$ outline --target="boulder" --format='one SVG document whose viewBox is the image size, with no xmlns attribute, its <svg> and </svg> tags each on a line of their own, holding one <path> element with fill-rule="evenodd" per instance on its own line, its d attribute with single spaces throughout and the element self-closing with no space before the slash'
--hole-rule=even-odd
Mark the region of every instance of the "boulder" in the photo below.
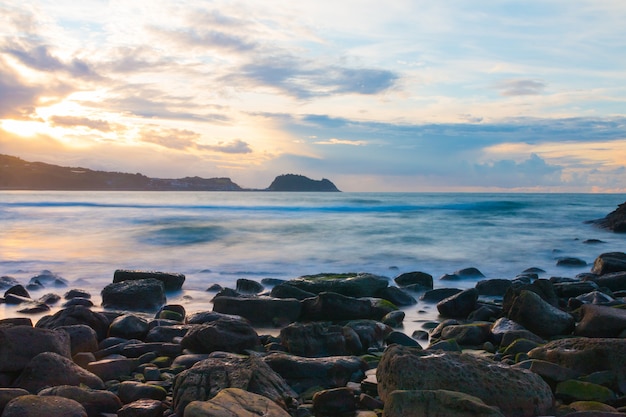
<svg viewBox="0 0 626 417">
<path fill-rule="evenodd" d="M 213 300 L 213 310 L 220 313 L 240 316 L 245 318 L 255 325 L 270 326 L 280 326 L 297 321 L 300 316 L 302 308 L 300 301 L 293 299 L 285 299 L 269 297 L 218 297 Z"/>
<path fill-rule="evenodd" d="M 615 393 L 609 388 L 596 384 L 584 381 L 576 380 L 567 380 L 556 384 L 555 393 L 556 398 L 561 399 L 567 402 L 578 401 L 596 401 L 604 403 L 616 398 Z"/>
<path fill-rule="evenodd" d="M 370 349 L 382 350 L 386 336 L 392 332 L 392 328 L 386 324 L 373 320 L 354 320 L 345 324 L 345 326 L 353 330 L 357 334 L 363 349 L 366 351 Z"/>
<path fill-rule="evenodd" d="M 604 275 L 609 273 L 626 271 L 626 253 L 620 252 L 610 252 L 608 253 L 604 253 L 598 256 L 594 261 L 593 267 L 591 268 L 591 272 L 597 275 Z"/>
<path fill-rule="evenodd" d="M 149 330 L 149 324 L 145 319 L 133 314 L 125 314 L 120 316 L 119 316 L 112 321 L 109 327 L 109 337 L 118 337 L 126 339 L 135 339 L 144 340 Z"/>
<path fill-rule="evenodd" d="M 391 397 L 391 393 L 396 390 L 453 390 L 480 398 L 486 405 L 499 407 L 503 414 L 510 417 L 527 417 L 546 414 L 551 410 L 553 403 L 552 391 L 546 382 L 539 376 L 529 371 L 501 365 L 490 360 L 467 354 L 454 352 L 426 351 L 393 345 L 386 349 L 376 371 L 379 397 L 386 403 Z"/>
<path fill-rule="evenodd" d="M 13 372 L 20 371 L 25 368 L 30 361 L 39 354 L 45 352 L 52 352 L 60 355 L 66 358 L 71 358 L 71 350 L 70 337 L 66 332 L 19 325 L 8 327 L 0 327 L 0 372 Z"/>
<path fill-rule="evenodd" d="M 377 292 L 376 297 L 386 300 L 395 305 L 400 307 L 404 306 L 408 306 L 417 304 L 417 300 L 405 290 L 394 286 L 389 286 Z"/>
<path fill-rule="evenodd" d="M 113 283 L 108 285 L 101 291 L 102 299 L 102 305 L 104 308 L 140 311 L 156 311 L 166 303 L 165 291 L 163 282 L 159 280 L 150 278 L 151 279 L 129 280 Z"/>
<path fill-rule="evenodd" d="M 610 213 L 605 216 L 604 218 L 592 221 L 594 223 L 598 226 L 612 231 L 618 233 L 626 233 L 626 201 L 625 203 L 619 204 L 617 209 Z"/>
<path fill-rule="evenodd" d="M 241 278 L 236 280 L 236 290 L 241 293 L 246 294 L 256 294 L 260 293 L 264 290 L 264 286 L 260 283 L 256 281 L 243 278 Z"/>
<path fill-rule="evenodd" d="M 116 417 L 162 417 L 168 408 L 165 402 L 157 400 L 145 399 L 141 399 L 125 405 L 117 411 Z"/>
<path fill-rule="evenodd" d="M 120 356 L 118 357 L 114 357 L 91 362 L 87 364 L 87 370 L 100 378 L 104 381 L 114 380 L 129 376 L 136 367 L 138 363 L 134 360 Z"/>
<path fill-rule="evenodd" d="M 44 416 L 83 417 L 88 417 L 86 410 L 81 404 L 74 400 L 67 398 L 56 396 L 49 396 L 28 395 L 18 397 L 9 402 L 5 408 L 2 417 L 40 417 Z"/>
<path fill-rule="evenodd" d="M 365 373 L 368 369 L 368 364 L 356 356 L 335 356 L 320 358 L 307 358 L 284 353 L 272 353 L 262 358 L 264 362 L 284 379 L 291 388 L 299 394 L 315 387 L 320 387 L 325 389 L 343 387 L 349 382 L 357 382 L 364 378 Z"/>
<path fill-rule="evenodd" d="M 484 278 L 484 274 L 475 267 L 468 267 L 454 272 L 451 274 L 444 274 L 438 279 L 443 280 L 453 281 L 456 280 L 471 279 Z"/>
<path fill-rule="evenodd" d="M 547 337 L 570 334 L 574 330 L 575 321 L 572 315 L 557 308 L 544 301 L 541 297 L 534 292 L 526 290 L 522 290 L 514 299 L 508 312 L 508 318 L 520 324 L 532 332 L 543 337 Z"/>
<path fill-rule="evenodd" d="M 528 355 L 532 359 L 536 359 L 548 361 L 584 374 L 589 374 L 594 372 L 606 370 L 615 371 L 623 371 L 626 367 L 626 339 L 610 338 L 596 338 L 577 337 L 573 338 L 561 339 L 549 342 L 530 351 Z"/>
<path fill-rule="evenodd" d="M 43 389 L 37 394 L 40 396 L 57 396 L 71 399 L 81 404 L 87 412 L 88 417 L 98 417 L 105 413 L 116 414 L 118 409 L 122 407 L 122 403 L 116 394 L 106 390 L 98 390 L 75 386 L 63 385 Z"/>
<path fill-rule="evenodd" d="M 481 280 L 476 283 L 475 287 L 480 295 L 487 296 L 504 296 L 506 292 L 512 285 L 512 281 L 507 279 L 484 279 L 486 280 Z"/>
<path fill-rule="evenodd" d="M 626 271 L 618 271 L 604 274 L 600 276 L 594 277 L 586 277 L 585 280 L 590 280 L 596 283 L 598 287 L 603 287 L 615 292 L 620 291 L 626 290 Z"/>
<path fill-rule="evenodd" d="M 169 304 L 164 306 L 155 314 L 155 319 L 176 321 L 182 323 L 185 321 L 186 315 L 186 311 L 183 305 L 177 304 Z"/>
<path fill-rule="evenodd" d="M 456 318 L 465 318 L 476 308 L 478 296 L 478 291 L 474 288 L 464 290 L 437 303 L 437 308 L 439 312 L 443 317 Z"/>
<path fill-rule="evenodd" d="M 0 415 L 2 415 L 3 410 L 10 401 L 20 396 L 29 395 L 30 393 L 24 389 L 16 388 L 0 388 Z"/>
<path fill-rule="evenodd" d="M 220 313 L 215 311 L 200 311 L 190 315 L 187 320 L 187 324 L 204 324 L 216 321 L 221 318 L 232 319 L 238 319 L 243 321 L 247 321 L 243 317 L 234 315 Z"/>
<path fill-rule="evenodd" d="M 292 285 L 288 282 L 284 282 L 273 287 L 270 293 L 270 296 L 276 298 L 290 298 L 299 300 L 303 300 L 307 298 L 314 297 L 316 294 L 301 289 L 296 286 Z"/>
<path fill-rule="evenodd" d="M 438 302 L 450 297 L 461 292 L 461 289 L 453 288 L 436 288 L 438 289 L 429 290 L 423 293 L 419 298 L 420 300 L 428 302 Z"/>
<path fill-rule="evenodd" d="M 189 369 L 180 373 L 176 379 L 173 388 L 173 407 L 177 415 L 183 415 L 183 410 L 193 401 L 206 401 L 212 399 L 221 391 L 227 388 L 237 388 L 266 397 L 276 403 L 284 409 L 289 409 L 295 402 L 297 395 L 282 378 L 265 363 L 260 357 L 242 357 L 234 355 L 225 355 L 221 357 L 214 357 L 198 362 Z"/>
<path fill-rule="evenodd" d="M 577 297 L 583 294 L 598 290 L 599 286 L 595 282 L 589 281 L 577 281 L 573 282 L 554 283 L 554 290 L 558 297 L 568 299 L 568 298 Z"/>
<path fill-rule="evenodd" d="M 44 287 L 68 287 L 68 281 L 57 274 L 52 272 L 48 270 L 43 270 L 37 275 L 33 277 L 29 280 L 29 285 L 38 285 Z"/>
<path fill-rule="evenodd" d="M 355 298 L 332 292 L 321 292 L 316 297 L 306 299 L 301 302 L 302 306 L 301 321 L 340 321 L 362 319 L 370 319 L 379 320 L 386 314 L 398 308 L 392 304 L 376 298 Z"/>
<path fill-rule="evenodd" d="M 626 310 L 624 309 L 590 304 L 585 304 L 580 309 L 580 320 L 576 327 L 574 334 L 578 336 L 607 338 L 620 336 L 626 329 Z"/>
<path fill-rule="evenodd" d="M 222 317 L 216 321 L 196 326 L 190 329 L 181 342 L 182 347 L 196 353 L 210 353 L 216 351 L 223 351 L 237 353 L 242 353 L 249 349 L 254 349 L 260 345 L 260 341 L 258 335 L 252 326 L 245 320 Z"/>
<path fill-rule="evenodd" d="M 314 415 L 340 415 L 345 413 L 349 414 L 355 412 L 357 408 L 357 401 L 354 393 L 350 388 L 344 387 L 341 387 L 332 389 L 322 390 L 315 393 L 312 400 Z"/>
<path fill-rule="evenodd" d="M 84 386 L 96 389 L 104 389 L 104 383 L 99 377 L 77 365 L 69 359 L 56 353 L 50 352 L 45 352 L 39 354 L 32 359 L 20 374 L 14 383 L 16 387 L 25 389 L 32 393 L 36 393 L 46 387 L 62 385 Z"/>
<path fill-rule="evenodd" d="M 182 324 L 180 325 L 161 325 L 154 327 L 150 330 L 145 338 L 146 342 L 173 342 L 174 339 L 184 337 L 190 329 L 196 325 L 190 324 Z"/>
<path fill-rule="evenodd" d="M 51 316 L 43 316 L 36 324 L 37 328 L 53 329 L 64 326 L 79 324 L 83 324 L 88 326 L 95 330 L 99 341 L 107 337 L 108 329 L 110 322 L 108 318 L 104 314 L 91 311 L 88 307 L 82 306 L 72 306 L 67 308 L 60 310 Z"/>
<path fill-rule="evenodd" d="M 364 353 L 365 351 L 358 335 L 355 330 L 347 326 L 334 325 L 322 322 L 313 322 L 309 323 L 293 323 L 280 330 L 280 340 L 282 345 L 291 353 L 295 355 L 307 357 L 343 356 L 350 355 L 359 355 Z"/>
<path fill-rule="evenodd" d="M 116 270 L 114 273 L 113 283 L 117 283 L 127 281 L 150 279 L 155 279 L 162 282 L 164 287 L 165 291 L 177 291 L 182 289 L 182 286 L 186 278 L 184 274 L 176 273 L 171 273 L 151 271 L 123 270 Z"/>
<path fill-rule="evenodd" d="M 433 289 L 433 277 L 429 274 L 424 272 L 416 271 L 401 274 L 394 278 L 394 282 L 400 287 L 404 287 L 417 284 L 425 290 Z"/>
<path fill-rule="evenodd" d="M 163 401 L 167 397 L 167 392 L 164 388 L 157 385 L 143 383 L 136 381 L 122 381 L 117 390 L 119 398 L 123 404 L 127 404 L 143 399 L 149 399 Z"/>
<path fill-rule="evenodd" d="M 461 392 L 439 389 L 441 390 L 401 390 L 393 391 L 389 396 L 384 407 L 384 413 L 385 417 L 443 417 L 447 416 L 462 417 L 504 417 L 497 407 L 488 406 L 479 398 Z"/>
<path fill-rule="evenodd" d="M 558 257 L 556 264 L 557 266 L 576 267 L 586 266 L 587 265 L 586 261 L 583 260 L 578 258 L 572 257 L 560 257 L 559 259 Z"/>
<path fill-rule="evenodd" d="M 260 395 L 237 388 L 226 388 L 221 391 L 214 397 L 207 401 L 193 401 L 186 406 L 184 410 L 184 417 L 222 417 L 245 416 L 284 417 L 290 417 L 290 414 L 270 399 Z"/>
<path fill-rule="evenodd" d="M 70 336 L 71 354 L 72 357 L 80 352 L 94 352 L 98 350 L 98 340 L 96 331 L 89 326 L 82 324 L 74 324 L 76 325 L 61 326 L 56 329 L 58 331 L 64 331 Z"/>
<path fill-rule="evenodd" d="M 303 276 L 293 280 L 288 281 L 288 284 L 299 288 L 305 291 L 317 294 L 324 292 L 333 292 L 352 297 L 374 297 L 378 291 L 388 286 L 390 280 L 385 277 L 366 273 L 347 273 L 343 274 L 320 274 Z"/>
<path fill-rule="evenodd" d="M 441 339 L 455 339 L 459 345 L 481 345 L 490 339 L 490 331 L 491 323 L 482 323 L 478 322 L 478 323 L 455 325 L 447 326 L 441 330 Z"/>
<path fill-rule="evenodd" d="M 20 285 L 18 280 L 12 277 L 8 276 L 1 276 L 0 279 L 0 290 L 10 288 L 16 285 Z"/>
</svg>

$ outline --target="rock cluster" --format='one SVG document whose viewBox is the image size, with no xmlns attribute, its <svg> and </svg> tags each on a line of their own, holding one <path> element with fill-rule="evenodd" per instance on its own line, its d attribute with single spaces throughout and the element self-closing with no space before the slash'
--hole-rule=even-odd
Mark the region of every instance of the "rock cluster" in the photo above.
<svg viewBox="0 0 626 417">
<path fill-rule="evenodd" d="M 0 319 L 0 417 L 53 415 L 78 416 L 198 417 L 247 415 L 286 416 L 430 417 L 443 416 L 516 417 L 549 416 L 561 417 L 626 416 L 626 253 L 600 254 L 590 272 L 576 277 L 540 279 L 532 269 L 512 279 L 486 279 L 475 267 L 442 276 L 444 282 L 479 280 L 472 289 L 434 288 L 432 276 L 422 272 L 404 273 L 393 280 L 370 274 L 322 274 L 289 280 L 258 283 L 249 280 L 237 282 L 237 289 L 223 289 L 214 297 L 212 310 L 187 313 L 182 305 L 167 304 L 167 293 L 182 289 L 184 275 L 139 271 L 116 271 L 114 282 L 102 290 L 102 309 L 83 301 L 91 298 L 85 291 L 71 290 L 64 297 L 75 301 L 33 323 L 26 317 Z M 402 332 L 403 311 L 397 306 L 413 306 L 418 295 L 422 302 L 435 304 L 441 320 L 429 324 L 421 334 L 409 335 Z M 29 305 L 46 305 L 46 300 L 31 300 L 28 289 L 9 277 L 0 278 L 5 293 L 2 302 Z M 258 334 L 258 328 L 276 327 L 277 334 Z"/>
</svg>

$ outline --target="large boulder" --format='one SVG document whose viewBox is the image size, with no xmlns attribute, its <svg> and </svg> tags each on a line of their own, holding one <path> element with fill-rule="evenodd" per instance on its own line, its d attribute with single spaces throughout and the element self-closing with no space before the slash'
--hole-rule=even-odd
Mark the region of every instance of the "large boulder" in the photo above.
<svg viewBox="0 0 626 417">
<path fill-rule="evenodd" d="M 433 352 L 393 345 L 385 351 L 377 368 L 378 392 L 384 403 L 390 398 L 392 392 L 398 390 L 451 390 L 464 393 L 479 398 L 487 405 L 499 407 L 503 414 L 510 417 L 528 417 L 547 414 L 551 410 L 553 403 L 552 391 L 546 382 L 539 376 L 529 371 L 505 366 L 489 360 L 468 354 L 453 352 Z"/>
<path fill-rule="evenodd" d="M 314 387 L 320 387 L 325 389 L 343 387 L 350 381 L 357 382 L 364 378 L 368 365 L 364 360 L 356 356 L 336 356 L 320 358 L 308 358 L 282 353 L 271 353 L 262 359 L 276 372 L 298 393 L 304 392 Z"/>
<path fill-rule="evenodd" d="M 125 314 L 115 318 L 111 323 L 109 329 L 109 337 L 117 337 L 127 339 L 136 339 L 143 340 L 146 336 L 149 330 L 149 324 L 147 320 L 134 314 Z"/>
<path fill-rule="evenodd" d="M 61 326 L 56 329 L 58 331 L 64 331 L 70 336 L 71 353 L 72 357 L 80 352 L 94 352 L 98 350 L 98 337 L 96 331 L 87 325 L 81 324 L 74 324 L 76 325 Z"/>
<path fill-rule="evenodd" d="M 621 291 L 626 290 L 626 271 L 618 271 L 604 274 L 600 276 L 596 276 L 586 277 L 583 279 L 592 281 L 599 287 L 603 287 L 607 288 L 612 291 Z"/>
<path fill-rule="evenodd" d="M 600 371 L 609 371 L 622 372 L 626 367 L 626 339 L 620 338 L 596 338 L 576 337 L 551 341 L 546 344 L 533 349 L 528 354 L 531 359 L 535 359 L 544 360 L 574 370 L 583 374 L 587 374 Z"/>
<path fill-rule="evenodd" d="M 220 296 L 213 299 L 213 310 L 220 313 L 240 316 L 245 318 L 255 325 L 278 326 L 297 321 L 300 316 L 302 308 L 300 301 L 293 299 L 287 299 L 268 297 L 234 297 Z"/>
<path fill-rule="evenodd" d="M 46 387 L 62 385 L 84 386 L 95 389 L 104 389 L 104 383 L 99 377 L 77 365 L 69 359 L 56 353 L 48 352 L 44 352 L 39 354 L 32 359 L 13 383 L 16 387 L 25 389 L 32 393 L 36 393 Z"/>
<path fill-rule="evenodd" d="M 391 392 L 384 406 L 384 413 L 385 417 L 422 417 L 426 416 L 439 417 L 449 416 L 460 417 L 504 417 L 497 407 L 489 406 L 484 403 L 481 399 L 464 393 L 447 390 L 399 390 Z"/>
<path fill-rule="evenodd" d="M 90 310 L 88 307 L 77 305 L 60 310 L 53 315 L 43 317 L 34 325 L 39 328 L 54 329 L 59 327 L 79 324 L 83 324 L 93 328 L 97 335 L 99 341 L 107 337 L 110 321 L 104 314 Z"/>
<path fill-rule="evenodd" d="M 394 278 L 394 282 L 400 287 L 404 287 L 411 286 L 411 288 L 418 288 L 414 286 L 417 286 L 426 290 L 433 289 L 433 279 L 432 275 L 424 272 L 418 271 L 414 271 L 401 274 Z"/>
<path fill-rule="evenodd" d="M 340 321 L 362 319 L 370 319 L 379 320 L 389 312 L 397 309 L 397 307 L 390 303 L 378 298 L 355 298 L 332 292 L 322 292 L 315 297 L 306 299 L 302 301 L 302 306 L 301 321 Z"/>
<path fill-rule="evenodd" d="M 88 417 L 87 413 L 82 405 L 76 401 L 71 399 L 57 396 L 49 396 L 28 395 L 17 397 L 8 403 L 2 415 L 4 417 L 40 417 L 44 416 L 83 417 Z"/>
<path fill-rule="evenodd" d="M 193 401 L 206 401 L 212 399 L 222 390 L 228 388 L 237 388 L 263 396 L 273 401 L 285 409 L 289 409 L 295 402 L 297 395 L 282 378 L 265 363 L 260 357 L 243 357 L 232 355 L 224 355 L 220 357 L 214 357 L 198 362 L 189 369 L 180 373 L 176 379 L 173 389 L 173 406 L 178 416 L 183 414 L 186 406 Z"/>
<path fill-rule="evenodd" d="M 184 410 L 184 417 L 221 417 L 244 416 L 285 417 L 290 417 L 290 414 L 273 401 L 266 397 L 237 388 L 226 388 L 221 391 L 214 397 L 207 401 L 193 401 L 186 406 Z"/>
<path fill-rule="evenodd" d="M 216 351 L 223 351 L 237 353 L 242 353 L 249 349 L 253 349 L 260 345 L 260 341 L 258 335 L 252 326 L 248 322 L 243 320 L 223 317 L 215 321 L 200 325 L 197 325 L 190 329 L 183 338 L 181 342 L 182 347 L 196 353 L 210 353 Z"/>
<path fill-rule="evenodd" d="M 171 273 L 152 271 L 122 270 L 115 270 L 113 281 L 115 283 L 126 281 L 149 279 L 155 279 L 160 281 L 163 283 L 165 291 L 174 291 L 181 290 L 183 284 L 186 278 L 184 274 L 178 273 Z"/>
<path fill-rule="evenodd" d="M 288 281 L 287 284 L 294 286 L 308 292 L 316 294 L 323 292 L 333 292 L 352 297 L 374 297 L 377 292 L 389 285 L 389 279 L 386 277 L 365 273 L 346 273 L 344 274 L 321 274 L 304 276 Z"/>
<path fill-rule="evenodd" d="M 626 233 L 626 202 L 619 205 L 617 209 L 610 213 L 605 216 L 604 218 L 592 221 L 594 223 L 598 226 L 612 231 L 618 233 Z"/>
<path fill-rule="evenodd" d="M 353 328 L 346 326 L 334 325 L 322 322 L 313 322 L 311 323 L 294 323 L 287 326 L 280 331 L 280 336 L 281 344 L 291 353 L 300 356 L 311 357 L 359 355 L 365 353 L 363 346 L 359 336 Z"/>
<path fill-rule="evenodd" d="M 9 327 L 0 327 L 0 372 L 11 372 L 20 371 L 25 368 L 32 359 L 39 354 L 45 352 L 53 352 L 67 358 L 71 358 L 71 347 L 69 335 L 65 332 L 18 325 Z"/>
<path fill-rule="evenodd" d="M 166 303 L 166 299 L 163 281 L 152 279 L 131 280 L 114 283 L 108 285 L 101 291 L 102 299 L 102 304 L 103 308 L 141 311 L 156 311 Z"/>
<path fill-rule="evenodd" d="M 611 252 L 607 253 L 600 254 L 595 260 L 591 272 L 597 275 L 602 275 L 610 273 L 617 272 L 626 271 L 626 253 L 620 252 Z"/>
<path fill-rule="evenodd" d="M 626 310 L 612 307 L 589 304 L 585 304 L 579 309 L 581 318 L 574 332 L 577 336 L 592 337 L 618 337 L 626 331 Z"/>
<path fill-rule="evenodd" d="M 439 312 L 443 317 L 454 318 L 465 318 L 477 307 L 478 292 L 475 288 L 471 288 L 462 291 L 449 297 L 444 299 L 437 303 L 437 308 Z"/>
<path fill-rule="evenodd" d="M 122 406 L 122 403 L 116 394 L 106 390 L 97 390 L 88 388 L 64 385 L 42 389 L 38 394 L 40 396 L 57 396 L 71 399 L 81 404 L 85 409 L 89 417 L 97 417 L 105 413 L 115 414 Z"/>
<path fill-rule="evenodd" d="M 575 325 L 575 320 L 572 315 L 553 306 L 545 301 L 535 292 L 526 290 L 522 290 L 513 301 L 507 315 L 508 318 L 520 324 L 532 332 L 543 337 L 547 337 L 570 334 L 573 330 Z"/>
</svg>

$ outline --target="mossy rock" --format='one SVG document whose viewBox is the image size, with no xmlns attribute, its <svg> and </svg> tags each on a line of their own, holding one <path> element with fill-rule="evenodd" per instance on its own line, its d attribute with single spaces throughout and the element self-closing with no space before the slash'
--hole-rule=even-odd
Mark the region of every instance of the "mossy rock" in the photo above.
<svg viewBox="0 0 626 417">
<path fill-rule="evenodd" d="M 613 407 L 603 403 L 596 401 L 576 401 L 569 404 L 569 408 L 577 412 L 587 411 L 612 412 L 614 413 L 618 411 Z"/>
<path fill-rule="evenodd" d="M 570 402 L 577 401 L 594 401 L 605 402 L 608 400 L 615 398 L 615 394 L 611 389 L 597 384 L 576 380 L 567 380 L 557 384 L 555 392 L 556 397 Z"/>
</svg>

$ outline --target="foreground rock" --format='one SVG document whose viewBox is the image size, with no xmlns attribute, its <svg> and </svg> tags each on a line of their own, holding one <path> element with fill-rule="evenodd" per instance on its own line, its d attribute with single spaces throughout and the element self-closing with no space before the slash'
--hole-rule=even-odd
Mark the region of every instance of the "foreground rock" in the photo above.
<svg viewBox="0 0 626 417">
<path fill-rule="evenodd" d="M 309 293 L 318 294 L 322 292 L 333 292 L 352 297 L 375 297 L 378 291 L 387 287 L 389 283 L 389 278 L 371 274 L 319 274 L 304 276 L 287 282 L 284 284 L 293 286 Z"/>
<path fill-rule="evenodd" d="M 256 394 L 237 388 L 225 388 L 209 401 L 193 401 L 184 408 L 184 417 L 220 417 L 243 416 L 286 417 L 290 417 L 290 414 L 279 406 L 273 401 L 261 395 Z"/>
<path fill-rule="evenodd" d="M 592 222 L 600 227 L 610 230 L 617 233 L 626 233 L 626 202 L 619 205 L 617 209 L 605 216 L 604 218 L 592 221 Z"/>
<path fill-rule="evenodd" d="M 165 290 L 163 282 L 155 279 L 142 279 L 140 280 L 133 280 L 114 283 L 108 285 L 101 291 L 102 299 L 102 305 L 104 308 L 128 310 L 143 311 L 156 311 L 166 303 Z"/>
<path fill-rule="evenodd" d="M 2 414 L 2 417 L 41 417 L 45 416 L 82 417 L 88 417 L 87 413 L 83 406 L 76 401 L 67 398 L 55 396 L 46 396 L 29 395 L 16 398 L 9 403 Z"/>
<path fill-rule="evenodd" d="M 39 354 L 45 352 L 51 352 L 56 353 L 66 358 L 71 358 L 71 351 L 70 338 L 67 332 L 35 328 L 28 326 L 11 326 L 13 327 L 0 328 L 0 372 L 11 372 L 20 371 L 25 368 L 32 359 Z"/>
<path fill-rule="evenodd" d="M 476 397 L 459 392 L 446 390 L 397 390 L 390 393 L 389 397 L 385 405 L 384 413 L 385 417 L 413 417 L 436 416 L 473 417 L 504 417 L 497 407 L 488 406 L 483 401 Z"/>
<path fill-rule="evenodd" d="M 381 400 L 387 402 L 394 390 L 453 390 L 479 398 L 487 405 L 498 407 L 504 415 L 511 417 L 528 417 L 548 414 L 553 406 L 553 394 L 547 383 L 536 374 L 529 371 L 499 365 L 490 360 L 455 352 L 423 351 L 394 345 L 387 348 L 377 368 L 378 390 Z"/>
<path fill-rule="evenodd" d="M 115 283 L 126 281 L 149 279 L 155 279 L 160 281 L 163 283 L 165 291 L 176 291 L 181 290 L 183 284 L 186 278 L 184 274 L 178 273 L 169 273 L 153 271 L 122 270 L 121 270 L 115 270 L 113 281 Z"/>
</svg>

